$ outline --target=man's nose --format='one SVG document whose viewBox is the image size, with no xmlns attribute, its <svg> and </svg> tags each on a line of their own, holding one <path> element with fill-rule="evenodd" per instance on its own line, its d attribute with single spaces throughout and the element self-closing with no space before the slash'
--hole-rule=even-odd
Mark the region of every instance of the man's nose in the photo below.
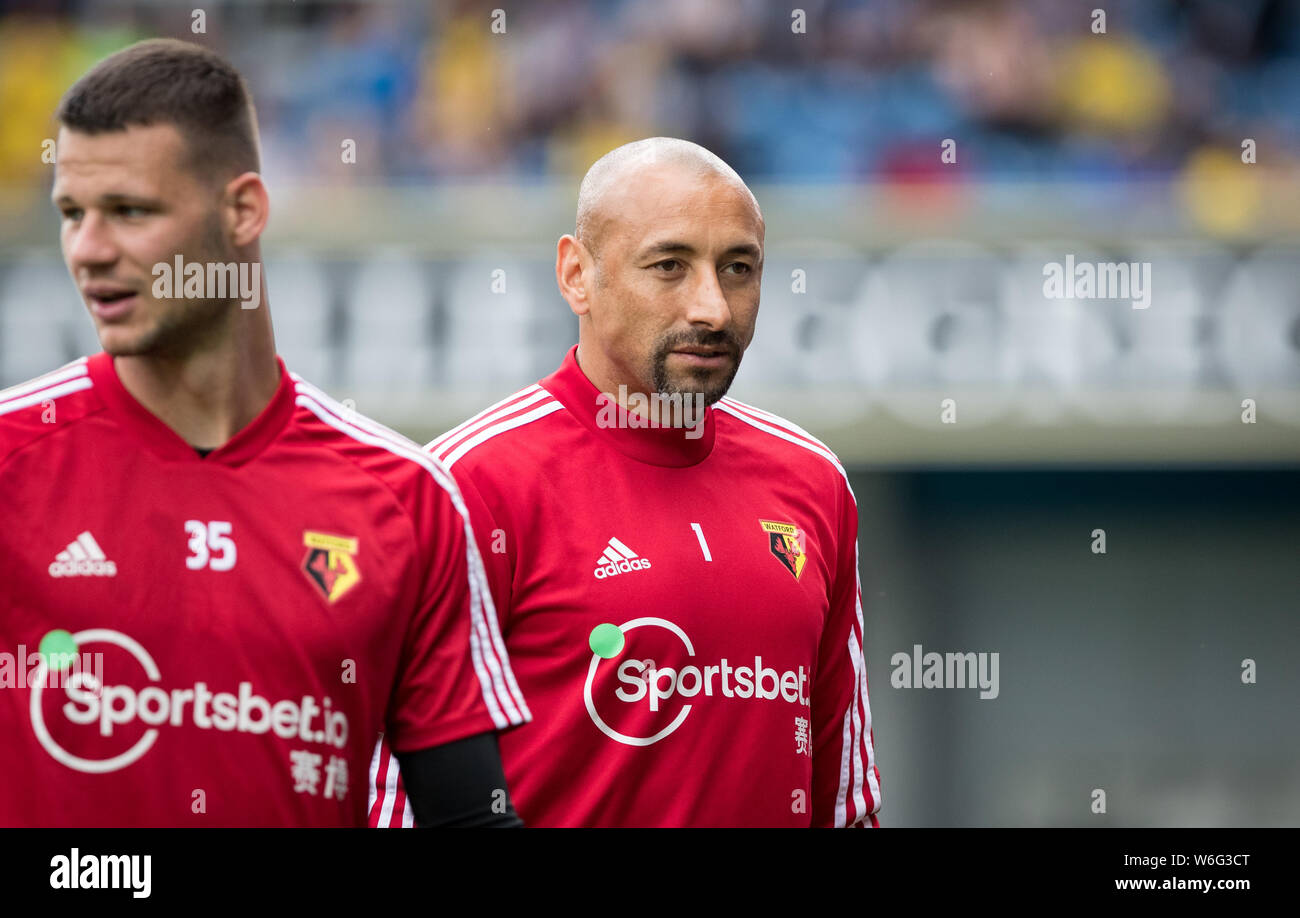
<svg viewBox="0 0 1300 918">
<path fill-rule="evenodd" d="M 711 269 L 698 272 L 699 281 L 690 302 L 686 319 L 693 324 L 703 324 L 715 329 L 727 328 L 731 320 L 731 311 L 716 271 Z"/>
<path fill-rule="evenodd" d="M 75 269 L 84 267 L 101 266 L 114 263 L 118 257 L 118 250 L 111 231 L 102 217 L 93 211 L 85 214 L 79 224 L 70 230 L 66 239 L 65 256 L 70 268 Z"/>
</svg>

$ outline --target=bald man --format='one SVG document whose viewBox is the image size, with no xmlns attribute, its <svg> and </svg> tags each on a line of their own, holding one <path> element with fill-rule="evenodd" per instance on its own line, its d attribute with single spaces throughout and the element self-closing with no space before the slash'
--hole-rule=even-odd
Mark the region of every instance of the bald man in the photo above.
<svg viewBox="0 0 1300 918">
<path fill-rule="evenodd" d="M 487 409 L 424 447 L 451 470 L 468 505 L 515 673 L 535 719 L 499 740 L 510 792 L 527 826 L 876 826 L 880 800 L 863 655 L 863 619 L 857 570 L 857 507 L 842 466 L 828 448 L 791 422 L 725 397 L 756 328 L 765 226 L 758 202 L 737 174 L 717 156 L 685 140 L 653 138 L 619 147 L 594 164 L 581 184 L 575 233 L 558 240 L 556 266 L 558 287 L 578 319 L 578 342 L 554 373 Z M 371 824 L 401 824 L 397 770 L 385 759 L 376 772 Z"/>
</svg>

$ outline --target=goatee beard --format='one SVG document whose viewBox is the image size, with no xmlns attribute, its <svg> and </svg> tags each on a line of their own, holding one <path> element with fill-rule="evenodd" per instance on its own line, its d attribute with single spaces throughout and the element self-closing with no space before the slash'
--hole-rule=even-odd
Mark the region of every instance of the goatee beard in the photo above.
<svg viewBox="0 0 1300 918">
<path fill-rule="evenodd" d="M 705 333 L 669 333 L 657 342 L 653 352 L 652 371 L 652 382 L 655 391 L 669 396 L 677 394 L 686 395 L 702 394 L 705 405 L 712 405 L 722 398 L 729 389 L 738 371 L 742 353 L 740 342 L 729 329 Z M 667 359 L 672 351 L 682 347 L 712 348 L 725 351 L 732 359 L 731 371 L 722 379 L 708 378 L 698 381 L 689 372 L 684 380 L 678 381 L 670 378 L 667 366 Z"/>
</svg>

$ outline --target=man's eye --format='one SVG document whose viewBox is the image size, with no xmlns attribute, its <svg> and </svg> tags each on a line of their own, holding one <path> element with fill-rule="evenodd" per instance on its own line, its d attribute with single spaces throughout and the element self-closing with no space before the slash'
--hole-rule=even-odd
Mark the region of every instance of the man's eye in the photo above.
<svg viewBox="0 0 1300 918">
<path fill-rule="evenodd" d="M 83 212 L 79 209 L 75 208 L 63 208 L 60 212 L 64 220 L 79 220 Z"/>
<path fill-rule="evenodd" d="M 116 213 L 121 216 L 130 218 L 145 215 L 148 211 L 142 207 L 131 205 L 119 205 L 116 209 Z"/>
<path fill-rule="evenodd" d="M 668 259 L 655 264 L 653 267 L 663 269 L 667 266 L 665 273 L 670 272 L 680 266 L 681 263 L 675 259 Z"/>
<path fill-rule="evenodd" d="M 735 262 L 737 263 L 732 263 L 726 266 L 726 268 L 736 268 L 741 269 L 733 273 L 741 275 L 749 274 L 752 270 L 752 266 L 742 262 Z"/>
</svg>

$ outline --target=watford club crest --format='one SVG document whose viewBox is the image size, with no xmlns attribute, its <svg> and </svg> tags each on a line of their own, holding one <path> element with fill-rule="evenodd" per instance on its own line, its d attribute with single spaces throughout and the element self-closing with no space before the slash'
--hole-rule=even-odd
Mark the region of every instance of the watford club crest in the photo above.
<svg viewBox="0 0 1300 918">
<path fill-rule="evenodd" d="M 305 530 L 302 541 L 308 550 L 302 564 L 302 569 L 310 581 L 317 587 L 328 602 L 334 603 L 352 589 L 361 580 L 355 557 L 358 551 L 358 539 Z"/>
<path fill-rule="evenodd" d="M 799 543 L 797 527 L 789 523 L 760 520 L 761 527 L 768 534 L 771 554 L 798 580 L 806 563 L 806 556 Z"/>
</svg>

